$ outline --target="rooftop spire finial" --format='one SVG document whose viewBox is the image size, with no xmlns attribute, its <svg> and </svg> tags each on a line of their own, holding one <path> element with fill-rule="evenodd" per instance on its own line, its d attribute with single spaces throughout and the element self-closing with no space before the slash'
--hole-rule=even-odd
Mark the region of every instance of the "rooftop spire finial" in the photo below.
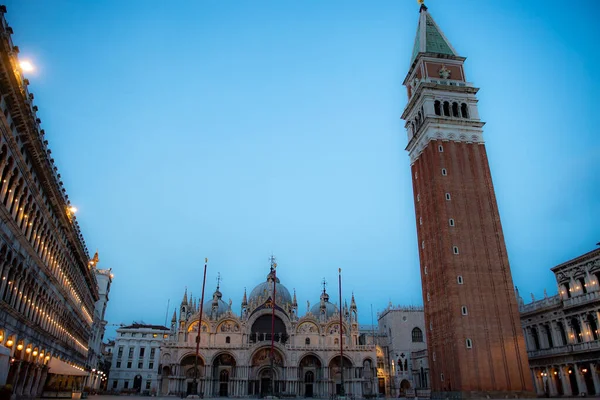
<svg viewBox="0 0 600 400">
<path fill-rule="evenodd" d="M 420 4 L 420 12 L 422 11 L 426 11 L 427 9 L 427 8 L 424 3 L 424 0 L 417 0 L 417 3 Z"/>
<path fill-rule="evenodd" d="M 327 283 L 324 277 L 322 282 L 323 288 L 323 293 L 326 293 L 326 287 Z"/>
<path fill-rule="evenodd" d="M 272 253 L 269 259 L 270 262 L 270 266 L 271 272 L 275 269 L 277 265 L 275 256 Z"/>
<path fill-rule="evenodd" d="M 217 281 L 217 291 L 218 291 L 220 287 L 220 283 L 222 279 L 220 273 L 221 272 L 218 272 Z"/>
</svg>

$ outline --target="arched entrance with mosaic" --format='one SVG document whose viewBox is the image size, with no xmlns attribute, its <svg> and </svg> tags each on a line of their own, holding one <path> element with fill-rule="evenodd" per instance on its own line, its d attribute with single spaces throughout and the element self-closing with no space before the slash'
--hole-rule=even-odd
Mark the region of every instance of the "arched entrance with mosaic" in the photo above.
<svg viewBox="0 0 600 400">
<path fill-rule="evenodd" d="M 231 387 L 233 378 L 235 377 L 235 373 L 236 361 L 234 356 L 228 353 L 221 353 L 214 358 L 212 362 L 213 391 L 213 395 L 223 397 L 228 397 L 233 392 Z"/>
<path fill-rule="evenodd" d="M 198 356 L 197 361 L 198 368 L 195 368 L 196 362 L 196 356 L 192 354 L 183 358 L 180 364 L 180 372 L 184 379 L 184 389 L 187 395 L 193 393 L 194 378 L 197 382 L 197 393 L 204 393 L 204 387 L 205 363 L 202 357 Z"/>
<path fill-rule="evenodd" d="M 302 357 L 299 363 L 298 374 L 299 372 L 299 381 L 303 383 L 301 387 L 301 396 L 309 398 L 316 397 L 321 397 L 323 392 L 322 383 L 323 372 L 321 360 L 314 354 L 309 354 Z"/>
<path fill-rule="evenodd" d="M 250 394 L 258 395 L 262 397 L 272 394 L 280 393 L 285 391 L 285 382 L 283 379 L 284 359 L 282 353 L 275 347 L 273 354 L 273 368 L 271 368 L 271 349 L 268 347 L 263 347 L 255 352 L 251 359 L 251 365 L 252 375 L 254 378 L 251 384 L 252 389 Z"/>
</svg>

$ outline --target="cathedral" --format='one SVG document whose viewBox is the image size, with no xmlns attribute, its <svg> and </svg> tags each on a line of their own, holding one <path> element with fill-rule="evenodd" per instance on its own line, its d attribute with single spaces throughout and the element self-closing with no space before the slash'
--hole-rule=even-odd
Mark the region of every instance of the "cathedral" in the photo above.
<svg viewBox="0 0 600 400">
<path fill-rule="evenodd" d="M 276 275 L 274 261 L 265 281 L 257 285 L 248 295 L 244 292 L 240 315 L 233 313 L 231 301 L 225 303 L 218 286 L 211 298 L 204 302 L 200 315 L 200 303 L 184 294 L 178 315 L 174 312 L 168 338 L 160 348 L 159 393 L 163 395 L 187 394 L 196 392 L 206 397 L 219 396 L 232 397 L 275 394 L 281 397 L 316 397 L 325 398 L 340 392 L 343 382 L 345 394 L 363 397 L 376 394 L 376 349 L 374 345 L 359 344 L 359 328 L 356 303 L 353 294 L 349 306 L 346 302 L 341 310 L 331 300 L 324 286 L 319 300 L 310 307 L 308 301 L 306 313 L 300 317 L 295 291 L 292 296 Z M 199 335 L 199 356 L 196 360 L 196 344 Z M 340 327 L 340 311 L 343 321 Z M 271 357 L 271 345 L 275 349 Z"/>
</svg>

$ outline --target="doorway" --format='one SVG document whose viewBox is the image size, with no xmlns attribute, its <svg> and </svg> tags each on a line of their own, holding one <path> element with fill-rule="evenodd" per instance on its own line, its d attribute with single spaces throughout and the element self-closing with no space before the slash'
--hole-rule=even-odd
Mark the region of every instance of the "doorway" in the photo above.
<svg viewBox="0 0 600 400">
<path fill-rule="evenodd" d="M 314 397 L 313 396 L 313 391 L 314 373 L 311 371 L 307 371 L 305 374 L 305 397 L 310 398 Z"/>
<path fill-rule="evenodd" d="M 141 375 L 136 375 L 134 379 L 133 385 L 133 389 L 137 391 L 138 393 L 141 389 L 142 383 L 142 379 Z"/>
<path fill-rule="evenodd" d="M 222 397 L 228 397 L 228 393 L 229 371 L 225 369 L 220 372 L 219 377 L 219 383 L 220 381 L 219 390 L 219 396 Z"/>
<path fill-rule="evenodd" d="M 385 378 L 378 378 L 378 390 L 379 394 L 385 395 Z"/>
<path fill-rule="evenodd" d="M 270 395 L 271 379 L 268 377 L 262 377 L 261 380 L 260 394 L 262 398 L 263 397 Z"/>
</svg>

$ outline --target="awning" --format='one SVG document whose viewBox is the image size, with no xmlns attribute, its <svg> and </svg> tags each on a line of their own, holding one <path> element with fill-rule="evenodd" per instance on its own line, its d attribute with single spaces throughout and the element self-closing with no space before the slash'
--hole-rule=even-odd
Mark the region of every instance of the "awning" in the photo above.
<svg viewBox="0 0 600 400">
<path fill-rule="evenodd" d="M 51 358 L 48 364 L 49 370 L 48 372 L 52 374 L 63 375 L 82 376 L 86 376 L 89 374 L 87 371 L 83 371 L 57 358 Z"/>
</svg>

